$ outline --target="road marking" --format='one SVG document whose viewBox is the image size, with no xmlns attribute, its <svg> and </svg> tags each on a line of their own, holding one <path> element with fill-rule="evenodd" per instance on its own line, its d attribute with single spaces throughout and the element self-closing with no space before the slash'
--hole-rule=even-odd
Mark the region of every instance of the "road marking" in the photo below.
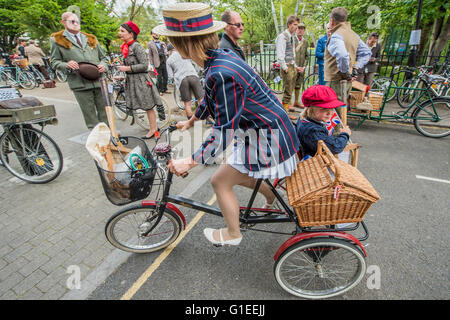
<svg viewBox="0 0 450 320">
<path fill-rule="evenodd" d="M 169 255 L 173 250 L 189 232 L 198 222 L 203 216 L 206 213 L 202 211 L 198 211 L 197 215 L 193 219 L 188 225 L 185 230 L 182 231 L 176 241 L 166 248 L 152 264 L 147 269 L 138 279 L 132 286 L 121 298 L 121 300 L 130 300 L 148 279 L 152 274 Z M 208 201 L 207 205 L 212 205 L 216 200 L 216 195 L 214 194 L 212 198 Z"/>
<path fill-rule="evenodd" d="M 439 179 L 435 178 L 422 176 L 420 175 L 416 175 L 417 180 L 418 179 L 421 179 L 433 181 L 437 182 L 446 183 L 450 184 L 450 181 L 448 180 Z"/>
</svg>

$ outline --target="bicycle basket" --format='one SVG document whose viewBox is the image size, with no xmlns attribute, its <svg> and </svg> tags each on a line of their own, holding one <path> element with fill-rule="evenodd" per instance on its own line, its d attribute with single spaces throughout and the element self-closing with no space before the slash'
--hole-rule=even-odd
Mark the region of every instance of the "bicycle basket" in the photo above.
<svg viewBox="0 0 450 320">
<path fill-rule="evenodd" d="M 119 139 L 122 146 L 132 150 L 129 154 L 125 155 L 119 151 L 115 153 L 115 161 L 114 170 L 107 170 L 103 168 L 95 161 L 94 161 L 98 170 L 104 191 L 109 201 L 115 205 L 124 205 L 136 201 L 144 199 L 150 194 L 153 184 L 157 169 L 155 161 L 145 142 L 139 138 L 133 137 L 120 137 Z"/>
</svg>

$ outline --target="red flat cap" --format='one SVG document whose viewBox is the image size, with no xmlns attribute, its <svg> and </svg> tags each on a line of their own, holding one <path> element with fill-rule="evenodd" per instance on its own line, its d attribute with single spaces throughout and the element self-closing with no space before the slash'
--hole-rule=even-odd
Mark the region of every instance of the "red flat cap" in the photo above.
<svg viewBox="0 0 450 320">
<path fill-rule="evenodd" d="M 327 86 L 323 85 L 314 85 L 305 90 L 302 96 L 302 101 L 304 106 L 307 107 L 311 106 L 315 106 L 323 108 L 335 108 L 340 107 L 345 105 L 345 103 L 338 100 L 337 95 L 334 90 Z"/>
</svg>

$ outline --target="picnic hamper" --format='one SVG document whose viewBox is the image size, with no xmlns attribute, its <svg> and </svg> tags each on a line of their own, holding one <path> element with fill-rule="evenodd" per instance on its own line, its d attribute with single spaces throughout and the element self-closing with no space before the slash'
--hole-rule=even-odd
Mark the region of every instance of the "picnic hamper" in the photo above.
<svg viewBox="0 0 450 320">
<path fill-rule="evenodd" d="M 319 141 L 317 155 L 301 162 L 297 165 L 297 169 L 286 181 L 288 200 L 297 215 L 300 225 L 304 227 L 327 225 L 334 225 L 340 223 L 360 222 L 372 204 L 381 198 L 370 183 L 357 168 L 340 160 L 335 158 L 323 141 Z"/>
</svg>

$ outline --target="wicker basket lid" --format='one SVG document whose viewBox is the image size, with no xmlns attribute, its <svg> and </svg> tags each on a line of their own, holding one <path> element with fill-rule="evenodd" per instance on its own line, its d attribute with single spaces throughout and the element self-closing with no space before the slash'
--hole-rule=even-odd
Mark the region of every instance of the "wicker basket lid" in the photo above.
<svg viewBox="0 0 450 320">
<path fill-rule="evenodd" d="M 334 160 L 332 165 L 328 160 L 326 156 L 318 155 L 301 162 L 297 166 L 297 170 L 288 178 L 287 185 L 287 191 L 288 199 L 291 204 L 300 205 L 305 202 L 327 190 L 333 188 L 337 185 L 344 185 L 349 193 L 352 189 L 359 191 L 355 193 L 368 195 L 366 198 L 372 202 L 378 201 L 380 197 L 376 190 L 358 169 L 338 159 Z M 339 174 L 338 178 L 335 176 L 336 170 L 338 166 Z"/>
</svg>

